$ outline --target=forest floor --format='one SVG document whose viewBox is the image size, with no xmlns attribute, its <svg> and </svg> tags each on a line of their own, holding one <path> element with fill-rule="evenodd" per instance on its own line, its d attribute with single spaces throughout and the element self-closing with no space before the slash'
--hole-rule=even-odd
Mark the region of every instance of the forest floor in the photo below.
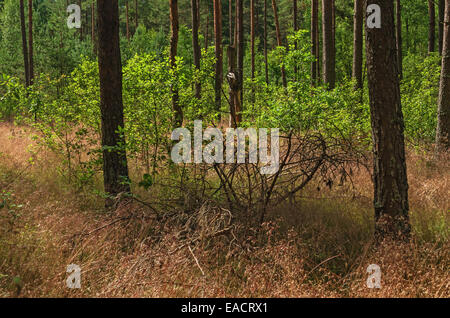
<svg viewBox="0 0 450 318">
<path fill-rule="evenodd" d="M 450 297 L 449 269 L 450 265 L 449 245 L 450 172 L 448 161 L 436 162 L 432 157 L 417 149 L 408 149 L 408 175 L 410 187 L 410 213 L 414 236 L 409 243 L 385 242 L 377 246 L 373 244 L 372 189 L 369 175 L 363 169 L 355 173 L 352 195 L 335 188 L 318 191 L 315 186 L 304 190 L 296 203 L 287 204 L 270 211 L 269 220 L 263 225 L 263 234 L 247 231 L 244 236 L 237 227 L 232 235 L 218 237 L 193 245 L 181 245 L 180 230 L 167 224 L 163 235 L 158 233 L 161 226 L 153 219 L 112 214 L 103 209 L 103 198 L 75 191 L 58 173 L 56 159 L 52 154 L 34 146 L 29 134 L 9 124 L 0 124 L 0 201 L 8 204 L 0 210 L 0 297 L 289 297 Z M 69 289 L 66 285 L 66 269 L 68 264 L 78 264 L 81 269 L 81 289 Z M 371 264 L 378 264 L 381 270 L 381 288 L 367 288 L 367 267 Z M 142 207 L 130 202 L 124 209 L 138 216 Z"/>
</svg>

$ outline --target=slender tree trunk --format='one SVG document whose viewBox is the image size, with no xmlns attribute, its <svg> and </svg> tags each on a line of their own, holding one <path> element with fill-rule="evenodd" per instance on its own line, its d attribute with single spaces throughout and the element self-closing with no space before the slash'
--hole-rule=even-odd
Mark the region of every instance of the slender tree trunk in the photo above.
<svg viewBox="0 0 450 318">
<path fill-rule="evenodd" d="M 128 41 L 130 40 L 130 36 L 129 21 L 129 4 L 127 0 L 126 2 L 126 36 Z"/>
<path fill-rule="evenodd" d="M 439 0 L 439 20 L 438 35 L 439 41 L 438 39 L 439 47 L 439 54 L 442 55 L 443 45 L 444 26 L 445 10 L 445 0 Z"/>
<path fill-rule="evenodd" d="M 323 53 L 323 80 L 325 85 L 327 85 L 328 89 L 334 89 L 335 85 L 335 50 L 333 40 L 333 0 L 322 0 L 322 13 Z"/>
<path fill-rule="evenodd" d="M 319 9 L 318 0 L 311 0 L 311 54 L 315 59 L 311 62 L 311 75 L 312 85 L 318 84 L 318 78 L 319 74 L 317 73 L 318 67 L 318 63 L 319 57 L 317 53 L 318 51 L 317 45 L 318 39 L 317 40 L 318 34 L 318 15 Z"/>
<path fill-rule="evenodd" d="M 237 81 L 238 89 L 238 93 L 236 94 L 237 100 L 235 101 L 236 117 L 237 124 L 240 125 L 242 114 L 241 116 L 243 97 L 243 82 L 244 60 L 244 38 L 243 15 L 243 0 L 236 0 L 236 8 L 237 26 L 236 24 L 237 34 L 236 52 L 237 60 L 237 73 L 238 77 Z"/>
<path fill-rule="evenodd" d="M 170 49 L 170 64 L 172 69 L 176 69 L 176 60 L 178 41 L 179 26 L 178 9 L 178 0 L 170 0 L 170 18 L 171 26 Z M 172 106 L 174 113 L 174 121 L 173 123 L 175 128 L 181 127 L 183 120 L 183 112 L 179 103 L 179 94 L 177 84 L 172 84 Z"/>
<path fill-rule="evenodd" d="M 128 178 L 128 172 L 127 159 L 125 149 L 116 149 L 125 144 L 125 137 L 118 131 L 124 127 L 122 91 L 122 75 L 121 58 L 119 38 L 119 13 L 118 0 L 98 0 L 97 5 L 99 46 L 98 57 L 100 84 L 100 102 L 102 134 L 104 189 L 110 196 L 115 196 L 122 192 L 129 192 L 130 188 L 127 182 Z M 107 198 L 106 205 L 110 207 L 113 203 L 113 200 Z"/>
<path fill-rule="evenodd" d="M 268 57 L 267 34 L 267 0 L 264 0 L 264 50 L 265 70 L 265 76 L 266 84 L 269 84 L 268 63 Z"/>
<path fill-rule="evenodd" d="M 274 14 L 275 24 L 276 31 L 277 45 L 279 46 L 283 46 L 282 40 L 281 38 L 281 34 L 278 16 L 278 12 L 277 7 L 276 0 L 272 0 L 272 6 Z M 287 87 L 287 83 L 286 79 L 285 68 L 283 64 L 281 67 L 281 69 L 282 83 L 284 87 Z"/>
<path fill-rule="evenodd" d="M 215 56 L 216 60 L 215 73 L 215 101 L 216 111 L 220 111 L 221 107 L 221 101 L 222 79 L 223 74 L 222 43 L 222 15 L 221 0 L 214 0 L 214 22 L 215 44 Z"/>
<path fill-rule="evenodd" d="M 444 23 L 443 44 L 442 64 L 439 95 L 438 114 L 438 120 L 436 138 L 437 151 L 439 152 L 448 151 L 450 147 L 450 0 L 446 0 L 445 14 Z"/>
<path fill-rule="evenodd" d="M 255 0 L 250 0 L 250 23 L 251 43 L 251 79 L 254 80 L 255 76 Z"/>
<path fill-rule="evenodd" d="M 22 42 L 22 46 L 24 62 L 25 84 L 27 88 L 30 84 L 29 67 L 29 61 L 27 43 L 26 33 L 25 18 L 24 4 L 24 0 L 20 0 L 20 16 L 21 28 Z"/>
<path fill-rule="evenodd" d="M 33 2 L 32 0 L 28 0 L 28 28 L 29 34 L 28 34 L 29 62 L 29 81 L 30 85 L 32 85 L 34 80 L 34 71 L 33 50 Z"/>
<path fill-rule="evenodd" d="M 354 39 L 353 56 L 353 60 L 352 77 L 356 80 L 355 89 L 363 89 L 363 72 L 362 68 L 363 58 L 363 26 L 364 16 L 363 12 L 364 6 L 364 0 L 354 0 Z"/>
<path fill-rule="evenodd" d="M 402 41 L 402 22 L 401 15 L 402 9 L 401 4 L 401 0 L 396 0 L 396 47 L 397 51 L 398 67 L 399 78 L 402 79 L 403 77 L 403 60 Z"/>
<path fill-rule="evenodd" d="M 233 25 L 233 6 L 232 4 L 233 0 L 228 0 L 229 6 L 229 44 L 232 45 L 233 45 L 234 40 Z"/>
<path fill-rule="evenodd" d="M 374 189 L 375 227 L 376 238 L 380 239 L 387 236 L 391 236 L 396 239 L 406 238 L 410 235 L 408 196 L 408 187 L 405 156 L 403 113 L 402 114 L 396 50 L 394 14 L 394 4 L 392 0 L 367 0 L 367 5 L 375 4 L 380 6 L 382 13 L 381 28 L 370 28 L 366 26 L 366 51 L 368 70 L 368 79 L 373 145 L 374 167 Z"/>
<path fill-rule="evenodd" d="M 198 36 L 199 24 L 199 15 L 198 13 L 199 9 L 198 4 L 198 0 L 191 0 L 191 7 L 192 29 L 192 40 L 194 59 L 194 65 L 197 70 L 200 70 L 201 52 Z M 199 99 L 201 98 L 201 84 L 198 80 L 195 84 L 195 97 Z"/>
<path fill-rule="evenodd" d="M 435 52 L 435 8 L 434 1 L 436 0 L 428 0 L 428 4 L 429 22 L 429 32 L 428 39 L 429 37 L 428 46 L 428 53 Z"/>
</svg>

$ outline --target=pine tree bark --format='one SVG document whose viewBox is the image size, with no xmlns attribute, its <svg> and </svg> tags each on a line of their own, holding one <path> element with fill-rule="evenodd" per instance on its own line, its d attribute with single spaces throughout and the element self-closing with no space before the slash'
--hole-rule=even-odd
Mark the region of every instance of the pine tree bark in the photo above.
<svg viewBox="0 0 450 318">
<path fill-rule="evenodd" d="M 352 76 L 356 82 L 355 89 L 363 89 L 363 70 L 362 66 L 363 60 L 363 30 L 364 12 L 363 14 L 364 6 L 364 0 L 354 0 L 354 36 L 353 57 L 353 61 Z"/>
<path fill-rule="evenodd" d="M 442 55 L 443 47 L 444 26 L 445 10 L 445 0 L 439 0 L 439 10 L 438 8 L 439 14 L 439 19 L 438 36 L 439 54 Z"/>
<path fill-rule="evenodd" d="M 25 19 L 24 0 L 20 0 L 20 15 L 21 29 L 22 43 L 22 47 L 24 62 L 25 84 L 27 88 L 30 85 L 29 66 L 29 61 L 27 43 Z"/>
<path fill-rule="evenodd" d="M 334 89 L 335 85 L 335 79 L 336 75 L 335 70 L 335 51 L 333 37 L 333 0 L 322 0 L 322 22 L 323 44 L 323 81 L 326 86 L 330 89 Z"/>
<path fill-rule="evenodd" d="M 119 131 L 124 125 L 122 91 L 122 76 L 121 57 L 119 39 L 119 13 L 118 0 L 97 0 L 98 29 L 98 34 L 99 44 L 98 57 L 100 84 L 100 99 L 103 160 L 104 190 L 112 197 L 122 192 L 129 192 L 130 188 L 127 182 L 128 178 L 128 170 L 126 153 L 124 149 L 117 149 L 125 144 L 125 138 Z M 110 206 L 115 202 L 108 198 L 105 205 Z"/>
<path fill-rule="evenodd" d="M 450 0 L 446 0 L 444 24 L 442 64 L 439 95 L 438 114 L 438 120 L 436 138 L 436 147 L 438 152 L 448 151 L 450 146 Z"/>
<path fill-rule="evenodd" d="M 200 66 L 201 60 L 201 52 L 198 35 L 199 29 L 199 13 L 198 0 L 191 0 L 191 7 L 192 29 L 192 40 L 194 60 L 194 65 L 197 70 L 200 70 L 201 64 Z M 195 97 L 200 100 L 201 97 L 201 84 L 198 80 L 195 84 Z"/>
<path fill-rule="evenodd" d="M 319 7 L 318 0 L 311 0 L 311 55 L 315 58 L 311 63 L 311 75 L 312 85 L 314 86 L 318 84 L 318 62 L 319 58 L 318 54 L 318 26 L 319 28 L 318 19 Z"/>
<path fill-rule="evenodd" d="M 215 56 L 216 60 L 215 69 L 215 101 L 216 111 L 220 111 L 221 107 L 221 101 L 222 79 L 223 75 L 222 42 L 222 9 L 220 0 L 214 0 L 214 23 L 215 45 Z"/>
<path fill-rule="evenodd" d="M 33 49 L 33 2 L 32 0 L 28 0 L 28 44 L 29 54 L 28 52 L 29 60 L 29 84 L 32 85 L 34 80 L 34 70 Z"/>
<path fill-rule="evenodd" d="M 276 33 L 277 44 L 279 47 L 283 46 L 281 35 L 281 33 L 278 16 L 278 12 L 277 7 L 276 0 L 272 0 L 272 6 L 274 14 L 275 23 Z M 284 87 L 288 87 L 287 86 L 286 74 L 284 65 L 281 66 L 281 71 L 282 83 Z"/>
<path fill-rule="evenodd" d="M 375 4 L 381 7 L 381 28 L 370 28 L 366 26 L 366 49 L 372 133 L 373 143 L 374 171 L 374 181 L 375 234 L 377 239 L 389 236 L 395 239 L 408 238 L 410 233 L 408 195 L 408 187 L 405 157 L 404 132 L 404 124 L 401 103 L 397 61 L 394 16 L 394 6 L 392 0 L 367 0 L 366 5 Z"/>
<path fill-rule="evenodd" d="M 170 18 L 171 26 L 170 49 L 170 64 L 172 69 L 176 69 L 176 60 L 178 41 L 179 28 L 178 5 L 178 0 L 170 0 Z M 177 84 L 173 84 L 171 89 L 172 93 L 172 106 L 174 113 L 174 119 L 173 124 L 175 128 L 181 127 L 183 122 L 183 112 L 181 107 L 179 103 L 179 94 Z"/>
<path fill-rule="evenodd" d="M 398 68 L 399 78 L 402 79 L 403 77 L 403 60 L 402 41 L 402 22 L 401 15 L 402 9 L 401 4 L 401 0 L 396 0 L 396 46 L 397 52 Z"/>
<path fill-rule="evenodd" d="M 429 24 L 429 29 L 428 40 L 429 38 L 428 45 L 428 53 L 435 52 L 435 8 L 434 1 L 436 0 L 428 0 L 428 4 Z"/>
</svg>

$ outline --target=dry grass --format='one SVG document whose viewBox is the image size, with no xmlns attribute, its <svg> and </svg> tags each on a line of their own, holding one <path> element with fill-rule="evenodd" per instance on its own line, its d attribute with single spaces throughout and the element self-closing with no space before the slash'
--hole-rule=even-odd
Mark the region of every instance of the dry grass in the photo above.
<svg viewBox="0 0 450 318">
<path fill-rule="evenodd" d="M 371 241 L 373 228 L 370 175 L 361 170 L 354 176 L 355 188 L 350 190 L 344 187 L 318 190 L 313 185 L 301 193 L 297 200 L 271 211 L 262 231 L 244 229 L 236 219 L 231 230 L 222 235 L 212 236 L 207 232 L 212 223 L 226 228 L 226 216 L 213 218 L 221 208 L 207 203 L 192 218 L 193 226 L 187 230 L 175 222 L 157 223 L 140 204 L 125 200 L 118 210 L 122 220 L 102 228 L 117 218 L 102 210 L 102 200 L 92 195 L 74 192 L 57 173 L 56 157 L 42 149 L 31 147 L 28 135 L 3 123 L 0 127 L 0 191 L 11 191 L 14 203 L 22 204 L 19 218 L 13 219 L 4 208 L 0 212 L 0 297 L 300 297 L 450 297 L 448 228 L 449 220 L 449 170 L 447 161 L 437 162 L 427 155 L 410 152 L 408 158 L 411 216 L 415 236 L 410 243 L 385 242 L 376 248 Z M 67 264 L 79 264 L 82 269 L 82 288 L 77 290 L 68 289 L 65 284 Z M 366 288 L 367 268 L 368 264 L 379 264 L 382 272 L 382 289 Z M 182 244 L 194 240 L 190 246 Z M 90 233 L 81 237 L 75 234 Z"/>
</svg>

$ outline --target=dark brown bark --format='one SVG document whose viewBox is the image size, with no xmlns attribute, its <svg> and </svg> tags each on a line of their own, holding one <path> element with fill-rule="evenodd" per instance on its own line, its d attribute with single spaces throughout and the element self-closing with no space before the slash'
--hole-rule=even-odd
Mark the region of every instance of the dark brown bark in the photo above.
<svg viewBox="0 0 450 318">
<path fill-rule="evenodd" d="M 20 0 L 20 17 L 21 29 L 22 43 L 22 47 L 24 62 L 25 84 L 27 88 L 30 84 L 29 67 L 29 61 L 27 43 L 26 33 L 25 18 L 24 4 L 24 0 Z"/>
<path fill-rule="evenodd" d="M 34 80 L 34 71 L 33 50 L 33 2 L 32 0 L 28 0 L 28 44 L 29 54 L 28 52 L 29 60 L 29 81 L 30 85 L 32 85 Z"/>
<path fill-rule="evenodd" d="M 278 12 L 277 7 L 276 0 L 272 0 L 272 6 L 274 14 L 275 23 L 276 33 L 277 45 L 279 46 L 283 46 L 281 35 L 281 33 L 278 16 Z M 284 87 L 287 87 L 287 82 L 286 77 L 284 64 L 283 66 L 282 64 L 281 69 L 282 83 Z"/>
<path fill-rule="evenodd" d="M 124 127 L 122 91 L 122 76 L 121 57 L 119 39 L 119 13 L 118 0 L 97 0 L 98 29 L 98 34 L 99 44 L 98 57 L 100 84 L 100 100 L 102 135 L 103 159 L 104 191 L 111 196 L 115 196 L 122 192 L 129 192 L 130 190 L 128 183 L 124 183 L 128 178 L 128 170 L 126 153 L 124 149 L 117 149 L 125 144 L 124 136 L 119 133 L 119 129 Z M 110 198 L 106 203 L 107 207 L 111 205 L 113 202 Z"/>
<path fill-rule="evenodd" d="M 127 0 L 126 2 L 126 36 L 128 41 L 130 40 L 130 36 L 129 21 L 129 4 Z"/>
<path fill-rule="evenodd" d="M 428 4 L 429 24 L 429 29 L 428 40 L 429 38 L 428 45 L 428 53 L 435 52 L 435 8 L 434 1 L 436 0 L 428 0 Z"/>
<path fill-rule="evenodd" d="M 336 75 L 335 70 L 335 50 L 333 38 L 333 0 L 322 0 L 322 22 L 323 44 L 323 82 L 329 89 L 333 89 L 335 86 L 335 79 Z"/>
<path fill-rule="evenodd" d="M 216 60 L 215 71 L 215 102 L 216 110 L 220 112 L 221 105 L 221 101 L 222 79 L 223 75 L 222 42 L 222 15 L 221 0 L 214 0 L 214 23 L 215 45 L 215 56 Z"/>
<path fill-rule="evenodd" d="M 444 26 L 445 10 L 445 0 L 439 0 L 439 10 L 438 8 L 439 13 L 439 17 L 438 36 L 439 54 L 442 55 L 443 47 Z"/>
<path fill-rule="evenodd" d="M 170 62 L 172 69 L 176 69 L 176 60 L 178 41 L 179 26 L 178 7 L 178 0 L 170 0 L 170 18 L 171 26 L 170 49 Z M 183 112 L 181 107 L 179 103 L 179 94 L 178 89 L 176 84 L 172 84 L 172 106 L 174 113 L 174 118 L 173 125 L 177 128 L 182 126 L 183 118 Z"/>
<path fill-rule="evenodd" d="M 438 114 L 438 120 L 436 138 L 437 151 L 439 152 L 448 151 L 450 146 L 450 0 L 446 0 L 446 5 L 444 23 L 443 45 L 442 64 L 439 95 Z"/>
<path fill-rule="evenodd" d="M 394 17 L 394 5 L 392 0 L 367 0 L 367 5 L 376 4 L 381 7 L 381 28 L 366 28 L 366 50 L 368 73 L 368 79 L 373 145 L 374 167 L 374 197 L 375 219 L 375 233 L 377 239 L 389 236 L 397 239 L 408 237 L 410 232 L 408 212 L 408 186 L 406 170 L 404 136 L 404 124 L 401 106 L 400 89 L 398 74 Z"/>
<path fill-rule="evenodd" d="M 352 77 L 356 80 L 355 89 L 363 89 L 363 71 L 362 67 L 363 59 L 363 26 L 364 16 L 363 12 L 364 8 L 364 0 L 354 0 L 354 37 L 353 56 L 353 60 Z"/>
<path fill-rule="evenodd" d="M 399 78 L 402 79 L 403 77 L 403 60 L 402 41 L 402 22 L 401 15 L 402 9 L 401 4 L 401 0 L 396 0 L 396 46 L 397 52 L 398 68 Z"/>
<path fill-rule="evenodd" d="M 311 75 L 312 85 L 318 84 L 318 62 L 319 58 L 318 53 L 318 15 L 319 9 L 318 0 L 312 0 L 311 3 L 311 54 L 314 58 L 311 64 Z"/>
<path fill-rule="evenodd" d="M 199 29 L 199 13 L 198 0 L 191 0 L 191 7 L 192 29 L 192 40 L 194 60 L 194 65 L 197 70 L 200 70 L 201 52 L 198 35 Z M 201 85 L 200 81 L 195 83 L 195 97 L 199 99 L 201 98 Z"/>
</svg>

